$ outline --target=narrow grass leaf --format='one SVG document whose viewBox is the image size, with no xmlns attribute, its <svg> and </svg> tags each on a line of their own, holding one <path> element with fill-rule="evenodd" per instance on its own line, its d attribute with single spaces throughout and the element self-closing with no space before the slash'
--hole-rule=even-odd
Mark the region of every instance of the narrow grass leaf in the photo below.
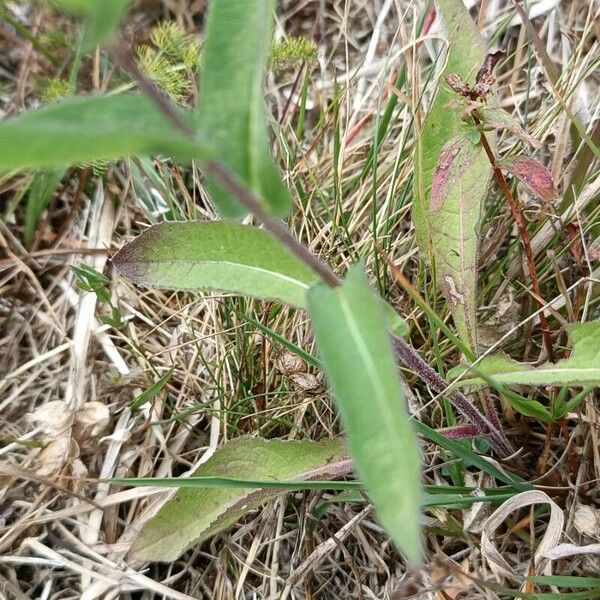
<svg viewBox="0 0 600 600">
<path fill-rule="evenodd" d="M 40 171 L 34 175 L 29 191 L 27 199 L 25 215 L 24 236 L 25 243 L 29 244 L 33 238 L 38 221 L 54 194 L 57 188 L 65 174 L 65 169 L 60 170 Z"/>
<path fill-rule="evenodd" d="M 206 39 L 202 52 L 197 119 L 200 130 L 207 135 L 215 149 L 217 159 L 221 161 L 261 199 L 267 209 L 275 216 L 284 217 L 292 206 L 290 196 L 270 155 L 266 123 L 266 114 L 263 87 L 265 69 L 271 50 L 274 0 L 212 0 L 207 19 Z M 243 216 L 247 212 L 233 197 L 213 182 L 209 186 L 216 206 L 225 217 L 236 218 Z"/>
<path fill-rule="evenodd" d="M 194 291 L 215 290 L 264 298 L 276 299 L 295 306 L 305 307 L 308 288 L 318 281 L 318 276 L 301 262 L 268 233 L 253 227 L 229 222 L 189 223 L 164 223 L 150 228 L 133 241 L 125 246 L 113 257 L 112 261 L 121 273 L 136 284 L 151 287 Z"/>
<path fill-rule="evenodd" d="M 486 358 L 479 362 L 475 370 L 501 384 L 535 385 L 557 385 L 586 386 L 592 384 L 600 384 L 600 322 L 569 324 L 568 329 L 572 343 L 572 349 L 570 357 L 555 363 L 549 363 L 536 368 L 501 355 Z M 452 387 L 485 384 L 483 377 L 467 378 L 463 377 L 454 383 Z M 453 369 L 448 373 L 451 380 L 468 374 L 471 368 L 467 366 L 460 366 Z"/>
<path fill-rule="evenodd" d="M 319 285 L 309 291 L 309 310 L 313 323 L 317 343 L 327 376 L 341 414 L 351 453 L 357 470 L 367 489 L 379 519 L 397 546 L 413 564 L 421 562 L 420 520 L 421 490 L 420 476 L 421 458 L 416 437 L 408 418 L 401 386 L 381 305 L 359 268 L 353 267 L 343 285 L 334 289 Z"/>
<path fill-rule="evenodd" d="M 165 504 L 158 513 L 143 526 L 130 551 L 129 558 L 146 561 L 173 561 L 189 548 L 230 527 L 247 512 L 260 506 L 282 491 L 274 488 L 230 487 L 208 488 L 204 485 L 203 489 L 180 489 L 174 498 Z M 249 438 L 237 438 L 218 449 L 213 456 L 196 471 L 195 476 L 270 481 L 276 482 L 296 479 L 326 478 L 335 473 L 335 465 L 348 456 L 344 446 L 339 440 L 330 440 L 325 442 L 268 440 Z"/>
<path fill-rule="evenodd" d="M 452 440 L 421 422 L 416 422 L 415 426 L 418 433 L 436 445 L 447 450 L 457 457 L 462 459 L 467 466 L 472 466 L 481 470 L 496 479 L 516 488 L 521 491 L 531 489 L 531 485 L 517 475 L 511 474 L 497 467 L 494 463 L 475 453 L 471 449 L 459 442 Z"/>
<path fill-rule="evenodd" d="M 576 588 L 584 587 L 593 588 L 600 588 L 600 578 L 571 576 L 529 576 L 528 580 L 541 585 L 547 585 Z"/>
<path fill-rule="evenodd" d="M 171 368 L 153 384 L 146 390 L 139 395 L 132 401 L 130 406 L 131 410 L 138 410 L 148 402 L 152 400 L 166 385 L 172 377 L 174 370 L 175 369 Z"/>
<path fill-rule="evenodd" d="M 206 148 L 199 143 L 188 140 L 176 131 L 162 113 L 145 97 L 132 94 L 109 96 L 92 96 L 66 100 L 35 111 L 27 112 L 15 118 L 0 123 L 0 170 L 54 168 L 97 159 L 116 159 L 135 154 L 167 154 L 184 160 L 207 157 Z"/>
<path fill-rule="evenodd" d="M 436 280 L 451 309 L 457 330 L 463 340 L 476 350 L 476 282 L 479 223 L 492 171 L 481 145 L 468 143 L 463 116 L 465 109 L 458 96 L 446 83 L 445 78 L 447 74 L 457 74 L 471 84 L 484 61 L 486 54 L 481 38 L 462 0 L 438 0 L 437 5 L 445 26 L 449 47 L 446 67 L 439 77 L 438 90 L 417 138 L 415 165 L 413 218 L 421 255 L 435 265 Z M 493 148 L 493 135 L 487 134 Z"/>
</svg>

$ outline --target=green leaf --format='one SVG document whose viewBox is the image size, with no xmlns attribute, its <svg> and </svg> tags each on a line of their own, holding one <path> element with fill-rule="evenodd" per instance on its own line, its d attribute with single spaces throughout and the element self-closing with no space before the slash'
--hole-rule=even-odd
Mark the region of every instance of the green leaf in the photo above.
<svg viewBox="0 0 600 600">
<path fill-rule="evenodd" d="M 275 0 L 212 0 L 207 19 L 206 41 L 202 51 L 199 92 L 198 123 L 200 129 L 210 140 L 216 152 L 216 158 L 221 161 L 262 200 L 265 206 L 274 216 L 283 217 L 288 213 L 291 205 L 290 196 L 270 155 L 266 124 L 266 115 L 263 85 L 264 74 L 271 47 L 271 24 Z M 209 187 L 216 205 L 224 217 L 237 218 L 247 213 L 232 196 L 212 182 Z"/>
<path fill-rule="evenodd" d="M 478 110 L 478 115 L 481 121 L 481 128 L 486 131 L 505 129 L 516 135 L 519 139 L 537 149 L 542 147 L 541 141 L 527 133 L 513 116 L 504 109 L 496 107 L 483 107 Z"/>
<path fill-rule="evenodd" d="M 457 457 L 462 459 L 467 466 L 472 466 L 509 485 L 523 491 L 531 489 L 531 484 L 518 476 L 507 472 L 495 466 L 493 462 L 486 460 L 486 458 L 475 453 L 470 448 L 459 442 L 452 440 L 421 422 L 416 422 L 415 426 L 418 433 L 438 446 L 447 450 Z"/>
<path fill-rule="evenodd" d="M 42 171 L 34 175 L 29 191 L 26 207 L 24 231 L 24 239 L 26 244 L 30 243 L 33 237 L 38 221 L 54 194 L 57 188 L 65 174 L 65 170 Z"/>
<path fill-rule="evenodd" d="M 158 513 L 143 526 L 138 538 L 134 542 L 129 557 L 145 561 L 174 561 L 187 549 L 230 527 L 247 512 L 260 506 L 282 491 L 272 488 L 259 489 L 232 487 L 221 487 L 210 489 L 181 489 L 174 498 L 165 504 Z M 340 440 L 331 440 L 319 443 L 310 441 L 303 442 L 246 438 L 237 438 L 218 449 L 212 457 L 195 472 L 195 476 L 241 479 L 284 481 L 295 479 L 323 478 L 335 473 L 335 464 L 347 457 L 347 453 Z"/>
<path fill-rule="evenodd" d="M 458 96 L 445 81 L 446 74 L 458 74 L 471 85 L 485 58 L 485 50 L 480 36 L 462 0 L 438 0 L 437 4 L 446 28 L 449 45 L 447 65 L 439 77 L 439 88 L 417 138 L 415 165 L 413 219 L 421 254 L 427 260 L 435 264 L 436 281 L 450 306 L 457 330 L 463 340 L 476 352 L 477 346 L 476 306 L 477 262 L 479 227 L 483 204 L 492 174 L 491 167 L 481 145 L 473 145 L 462 119 L 465 108 Z M 443 189 L 437 188 L 438 197 L 434 197 L 434 179 L 443 180 L 444 170 L 451 166 L 454 173 L 446 178 Z M 488 134 L 488 139 L 494 149 L 494 134 Z M 451 160 L 455 152 L 459 155 L 453 165 Z M 493 96 L 489 101 L 494 104 Z"/>
<path fill-rule="evenodd" d="M 215 290 L 264 298 L 276 299 L 295 306 L 304 307 L 306 303 L 306 294 L 310 286 L 318 281 L 318 276 L 290 253 L 265 231 L 253 227 L 227 222 L 192 223 L 166 223 L 152 227 L 124 247 L 111 259 L 121 273 L 135 283 L 144 286 L 195 291 L 206 290 Z"/>
<path fill-rule="evenodd" d="M 251 296 L 263 299 L 276 299 L 296 307 L 305 308 L 307 290 L 319 280 L 318 275 L 293 255 L 268 233 L 255 227 L 226 222 L 195 223 L 191 222 L 179 223 L 170 222 L 151 227 L 115 254 L 112 261 L 121 273 L 136 284 L 148 287 L 175 289 L 193 291 L 218 291 Z M 408 325 L 393 308 L 382 300 L 388 326 L 395 335 L 405 336 L 408 332 Z"/>
<path fill-rule="evenodd" d="M 538 385 L 567 385 L 574 386 L 596 384 L 600 384 L 600 322 L 570 324 L 566 327 L 572 340 L 572 350 L 569 358 L 553 363 L 549 363 L 536 368 L 524 363 L 520 363 L 502 355 L 485 358 L 478 363 L 474 371 L 501 384 Z M 451 387 L 459 387 L 469 385 L 480 385 L 486 382 L 481 376 L 474 378 L 463 378 L 455 382 Z M 468 374 L 472 367 L 460 366 L 451 370 L 448 375 L 452 379 Z"/>
<path fill-rule="evenodd" d="M 132 94 L 115 96 L 93 96 L 66 100 L 35 111 L 27 112 L 13 119 L 0 123 L 0 170 L 65 167 L 75 163 L 100 159 L 117 159 L 132 154 L 153 154 L 162 153 L 183 159 L 204 158 L 208 155 L 204 146 L 185 138 L 177 132 L 163 114 L 145 97 Z M 181 111 L 182 118 L 187 115 Z"/>
<path fill-rule="evenodd" d="M 130 405 L 131 410 L 138 410 L 148 402 L 152 400 L 166 385 L 172 377 L 175 368 L 171 368 L 145 391 L 144 391 L 133 400 Z"/>
<path fill-rule="evenodd" d="M 53 3 L 62 9 L 86 17 L 86 23 L 83 46 L 87 51 L 100 44 L 111 37 L 115 33 L 132 0 L 53 0 Z"/>
<path fill-rule="evenodd" d="M 91 8 L 88 15 L 83 41 L 83 45 L 84 49 L 91 49 L 103 43 L 115 34 L 132 0 L 96 0 L 91 3 Z"/>
<path fill-rule="evenodd" d="M 420 474 L 421 460 L 416 436 L 409 421 L 401 386 L 381 305 L 358 267 L 351 269 L 343 285 L 334 289 L 319 285 L 309 290 L 309 310 L 313 323 L 317 342 L 328 379 L 339 407 L 353 460 L 359 474 L 365 483 L 379 519 L 390 535 L 393 541 L 412 563 L 417 564 L 421 561 L 420 519 L 421 491 Z"/>
</svg>

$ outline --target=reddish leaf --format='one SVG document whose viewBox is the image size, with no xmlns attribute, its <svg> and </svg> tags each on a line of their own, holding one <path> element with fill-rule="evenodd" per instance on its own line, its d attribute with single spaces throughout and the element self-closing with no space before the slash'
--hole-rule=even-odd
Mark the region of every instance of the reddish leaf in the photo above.
<svg viewBox="0 0 600 600">
<path fill-rule="evenodd" d="M 498 164 L 499 167 L 511 174 L 524 184 L 538 199 L 545 203 L 553 204 L 558 196 L 558 191 L 555 186 L 551 173 L 546 167 L 536 160 L 525 156 L 505 160 Z"/>
</svg>

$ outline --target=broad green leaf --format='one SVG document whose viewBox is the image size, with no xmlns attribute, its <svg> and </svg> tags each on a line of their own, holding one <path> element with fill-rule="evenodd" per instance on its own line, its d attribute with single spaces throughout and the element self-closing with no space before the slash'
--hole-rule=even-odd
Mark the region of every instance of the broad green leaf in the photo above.
<svg viewBox="0 0 600 600">
<path fill-rule="evenodd" d="M 266 124 L 266 115 L 263 85 L 265 68 L 270 52 L 272 40 L 271 26 L 275 0 L 211 0 L 207 19 L 206 40 L 202 51 L 197 119 L 200 130 L 207 136 L 215 150 L 216 158 L 222 162 L 261 199 L 267 209 L 275 216 L 284 217 L 292 206 L 289 194 L 270 155 Z M 217 208 L 226 218 L 237 218 L 247 213 L 231 195 L 212 182 L 209 187 Z"/>
<path fill-rule="evenodd" d="M 112 261 L 121 273 L 136 284 L 148 287 L 175 289 L 191 291 L 219 291 L 250 296 L 263 299 L 276 299 L 296 307 L 305 308 L 308 289 L 319 280 L 318 275 L 288 251 L 266 231 L 249 226 L 227 222 L 193 223 L 179 223 L 169 222 L 151 227 L 115 254 Z M 404 336 L 409 332 L 406 323 L 390 305 L 382 301 L 388 326 L 394 334 Z"/>
<path fill-rule="evenodd" d="M 247 512 L 260 506 L 282 491 L 271 488 L 260 489 L 232 487 L 222 487 L 210 489 L 181 489 L 176 496 L 162 507 L 158 514 L 145 524 L 130 551 L 130 558 L 148 561 L 173 561 L 189 548 L 230 527 Z M 195 476 L 241 479 L 284 481 L 326 478 L 335 473 L 335 465 L 348 456 L 344 446 L 339 440 L 331 440 L 319 443 L 275 440 L 270 441 L 251 438 L 237 438 L 218 449 L 212 457 L 196 471 Z"/>
<path fill-rule="evenodd" d="M 600 384 L 600 322 L 570 324 L 568 330 L 572 343 L 572 350 L 569 357 L 556 363 L 549 363 L 536 368 L 526 364 L 515 361 L 505 356 L 494 356 L 482 359 L 476 366 L 475 372 L 502 384 L 537 385 L 566 385 L 575 386 L 595 384 Z M 453 387 L 484 384 L 484 380 L 480 377 L 465 377 L 454 383 Z M 449 377 L 453 379 L 461 375 L 469 375 L 470 368 L 466 366 L 459 366 L 449 371 Z"/>
<path fill-rule="evenodd" d="M 65 174 L 65 169 L 59 170 L 42 171 L 35 174 L 32 181 L 27 199 L 26 207 L 24 231 L 24 239 L 26 244 L 30 243 L 32 239 L 39 219 L 48 204 L 52 198 L 57 188 Z"/>
<path fill-rule="evenodd" d="M 27 112 L 15 118 L 0 123 L 0 170 L 65 167 L 75 163 L 100 159 L 117 159 L 132 154 L 151 154 L 162 153 L 182 159 L 204 158 L 208 155 L 204 146 L 197 142 L 190 141 L 177 132 L 163 114 L 145 97 L 133 94 L 110 96 L 92 96 L 66 100 L 35 111 Z M 187 115 L 181 111 L 182 118 Z"/>
<path fill-rule="evenodd" d="M 84 39 L 84 48 L 89 49 L 100 44 L 111 37 L 115 33 L 132 0 L 53 0 L 53 3 L 62 9 L 86 17 L 86 21 Z"/>
<path fill-rule="evenodd" d="M 313 323 L 317 343 L 328 379 L 341 414 L 350 449 L 357 471 L 366 486 L 379 520 L 386 529 L 394 542 L 413 564 L 421 562 L 420 518 L 421 492 L 420 474 L 421 460 L 416 436 L 409 421 L 402 389 L 380 303 L 359 268 L 353 267 L 343 285 L 334 289 L 319 285 L 309 290 L 309 310 Z"/>
<path fill-rule="evenodd" d="M 479 227 L 483 204 L 492 173 L 491 167 L 481 145 L 470 142 L 471 137 L 463 121 L 465 106 L 446 82 L 445 76 L 456 73 L 472 85 L 476 74 L 484 62 L 486 54 L 481 38 L 462 0 L 437 0 L 439 12 L 445 25 L 449 46 L 446 68 L 439 75 L 438 90 L 417 138 L 415 162 L 415 192 L 413 204 L 413 219 L 421 254 L 425 259 L 434 263 L 437 283 L 450 306 L 457 329 L 462 339 L 476 351 L 477 347 L 476 307 L 477 259 Z M 435 179 L 443 181 L 443 189 L 434 190 Z M 494 148 L 494 134 L 487 133 L 490 143 Z M 488 101 L 494 105 L 494 97 Z"/>
<path fill-rule="evenodd" d="M 318 276 L 290 253 L 265 231 L 252 227 L 229 222 L 191 223 L 166 223 L 152 227 L 121 249 L 112 260 L 121 273 L 135 283 L 143 286 L 194 291 L 214 290 L 278 300 L 299 307 L 305 307 L 307 292 L 310 286 L 318 281 Z"/>
</svg>

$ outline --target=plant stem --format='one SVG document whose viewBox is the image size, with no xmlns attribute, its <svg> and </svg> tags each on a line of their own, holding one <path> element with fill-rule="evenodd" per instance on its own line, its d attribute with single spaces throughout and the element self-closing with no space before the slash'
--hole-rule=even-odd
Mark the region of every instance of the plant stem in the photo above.
<svg viewBox="0 0 600 600">
<path fill-rule="evenodd" d="M 514 220 L 518 230 L 525 253 L 532 287 L 535 296 L 542 309 L 545 305 L 540 289 L 536 267 L 529 234 L 525 225 L 525 221 L 521 208 L 514 198 L 501 170 L 497 165 L 495 157 L 483 130 L 480 134 L 481 142 L 493 170 L 494 176 L 500 187 L 510 208 Z M 543 310 L 541 310 L 539 314 L 540 325 L 548 357 L 551 362 L 554 362 L 554 355 L 548 323 Z M 482 123 L 474 112 L 472 117 L 476 125 L 480 125 Z"/>
<path fill-rule="evenodd" d="M 466 418 L 480 430 L 481 434 L 487 435 L 492 446 L 499 455 L 504 457 L 515 452 L 506 438 L 502 430 L 498 428 L 473 405 L 466 396 L 459 392 L 454 392 L 449 394 L 451 402 L 462 416 Z M 436 392 L 440 394 L 447 394 L 447 384 L 433 368 L 428 365 L 414 349 L 402 339 L 393 336 L 392 340 L 394 349 L 397 357 L 404 366 L 416 374 Z"/>
<path fill-rule="evenodd" d="M 322 261 L 303 244 L 294 237 L 288 227 L 282 222 L 269 216 L 260 203 L 248 188 L 239 182 L 235 176 L 221 163 L 217 161 L 208 161 L 203 164 L 205 172 L 209 175 L 236 198 L 258 221 L 291 252 L 320 276 L 323 281 L 330 287 L 335 287 L 341 284 L 340 280 L 330 267 Z"/>
<path fill-rule="evenodd" d="M 320 276 L 325 284 L 332 288 L 340 285 L 340 280 L 330 267 L 316 256 L 303 244 L 295 238 L 283 222 L 273 218 L 266 212 L 251 190 L 244 185 L 220 162 L 211 160 L 203 163 L 204 171 L 228 191 L 292 253 Z M 124 41 L 120 40 L 112 49 L 111 55 L 116 64 L 131 76 L 138 84 L 140 88 L 156 105 L 178 130 L 188 137 L 192 137 L 193 133 L 189 127 L 182 119 L 171 102 L 138 67 Z M 501 456 L 507 456 L 514 451 L 501 430 L 495 427 L 462 393 L 454 392 L 450 397 L 457 410 L 475 426 L 483 434 L 488 436 L 493 448 Z M 414 372 L 437 393 L 446 393 L 447 387 L 446 382 L 420 356 L 415 349 L 402 339 L 391 336 L 396 355 L 405 366 Z"/>
</svg>

